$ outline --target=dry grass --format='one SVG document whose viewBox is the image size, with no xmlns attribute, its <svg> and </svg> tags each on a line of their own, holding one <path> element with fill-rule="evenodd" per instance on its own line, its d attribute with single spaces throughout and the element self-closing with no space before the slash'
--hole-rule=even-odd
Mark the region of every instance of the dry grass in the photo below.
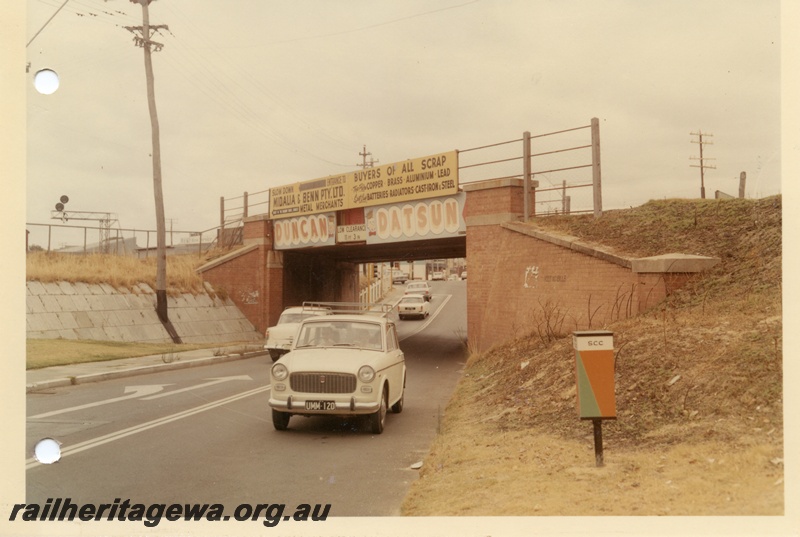
<svg viewBox="0 0 800 537">
<path fill-rule="evenodd" d="M 102 254 L 79 255 L 42 252 L 28 253 L 26 260 L 26 276 L 29 281 L 51 282 L 62 281 L 95 284 L 105 283 L 119 289 L 132 289 L 136 284 L 144 283 L 156 290 L 156 258 L 141 259 L 129 256 Z M 173 295 L 184 293 L 198 294 L 205 291 L 201 277 L 197 274 L 196 269 L 214 257 L 214 254 L 199 256 L 195 254 L 167 256 L 167 293 Z"/>
<path fill-rule="evenodd" d="M 603 423 L 606 467 L 595 468 L 591 422 L 579 420 L 575 406 L 574 354 L 570 337 L 547 341 L 535 332 L 469 359 L 465 373 L 446 412 L 441 432 L 403 506 L 404 515 L 772 515 L 783 514 L 783 440 L 781 269 L 781 197 L 758 200 L 668 200 L 625 211 L 611 211 L 596 221 L 590 217 L 557 217 L 537 220 L 538 227 L 570 234 L 623 253 L 643 256 L 675 251 L 720 256 L 722 263 L 646 314 L 607 326 L 615 334 L 618 420 Z"/>
</svg>

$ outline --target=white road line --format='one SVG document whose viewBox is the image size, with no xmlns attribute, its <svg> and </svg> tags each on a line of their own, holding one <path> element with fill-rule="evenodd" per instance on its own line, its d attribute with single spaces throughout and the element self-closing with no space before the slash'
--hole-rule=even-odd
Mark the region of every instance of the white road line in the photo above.
<svg viewBox="0 0 800 537">
<path fill-rule="evenodd" d="M 428 319 L 421 325 L 413 331 L 399 338 L 400 341 L 417 334 L 428 326 L 436 317 L 443 309 L 447 302 L 454 296 L 450 294 L 445 296 L 444 301 L 439 306 L 433 314 L 429 315 Z M 435 296 L 440 296 L 438 295 L 432 295 Z"/>
<path fill-rule="evenodd" d="M 61 453 L 61 458 L 84 451 L 163 425 L 209 410 L 213 409 L 244 398 L 264 392 L 270 389 L 270 385 L 244 392 L 190 409 L 111 433 L 64 448 Z M 26 471 L 42 464 L 34 458 L 28 458 L 26 462 Z"/>
<path fill-rule="evenodd" d="M 30 416 L 26 419 L 39 419 L 56 415 L 117 402 L 141 397 L 150 395 L 163 390 L 164 386 L 168 386 L 172 384 L 162 384 L 160 385 L 128 386 L 123 390 L 126 395 L 67 408 L 52 411 Z"/>
<path fill-rule="evenodd" d="M 204 383 L 184 388 L 161 393 L 154 395 L 142 398 L 142 400 L 151 400 L 169 396 L 180 393 L 192 390 L 203 388 L 224 382 L 235 380 L 254 380 L 248 375 L 242 375 L 240 376 L 233 376 L 208 379 L 211 381 Z"/>
</svg>

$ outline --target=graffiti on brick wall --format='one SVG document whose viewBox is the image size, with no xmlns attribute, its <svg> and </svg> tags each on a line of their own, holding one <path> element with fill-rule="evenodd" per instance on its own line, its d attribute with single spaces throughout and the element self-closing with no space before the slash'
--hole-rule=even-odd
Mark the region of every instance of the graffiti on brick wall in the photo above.
<svg viewBox="0 0 800 537">
<path fill-rule="evenodd" d="M 257 304 L 259 297 L 259 290 L 249 290 L 247 291 L 241 291 L 239 296 L 241 304 Z"/>
<path fill-rule="evenodd" d="M 525 271 L 524 288 L 534 288 L 539 275 L 539 266 L 528 266 Z"/>
</svg>

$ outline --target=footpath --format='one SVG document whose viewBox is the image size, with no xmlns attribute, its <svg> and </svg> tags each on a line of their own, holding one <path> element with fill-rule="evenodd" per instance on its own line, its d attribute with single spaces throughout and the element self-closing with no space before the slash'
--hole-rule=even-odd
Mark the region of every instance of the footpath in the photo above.
<svg viewBox="0 0 800 537">
<path fill-rule="evenodd" d="M 253 345 L 239 345 L 230 347 L 201 349 L 174 353 L 64 365 L 28 370 L 26 372 L 26 393 L 58 387 L 108 380 L 157 372 L 208 365 L 268 354 L 262 347 Z"/>
<path fill-rule="evenodd" d="M 26 371 L 26 393 L 34 392 L 53 388 L 114 379 L 158 372 L 215 364 L 235 360 L 260 356 L 268 354 L 261 344 L 239 344 L 232 346 L 202 349 L 157 355 L 55 366 Z M 394 288 L 386 294 L 381 302 L 395 306 L 403 294 L 403 288 Z"/>
</svg>

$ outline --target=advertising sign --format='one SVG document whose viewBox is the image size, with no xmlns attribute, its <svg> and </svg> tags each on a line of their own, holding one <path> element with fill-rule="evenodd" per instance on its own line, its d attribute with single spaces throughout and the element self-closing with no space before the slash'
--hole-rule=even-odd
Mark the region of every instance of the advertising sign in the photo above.
<svg viewBox="0 0 800 537">
<path fill-rule="evenodd" d="M 462 192 L 455 195 L 430 199 L 409 203 L 377 206 L 364 209 L 367 232 L 367 244 L 374 244 L 459 236 L 466 233 L 466 224 L 463 216 L 466 194 Z"/>
<path fill-rule="evenodd" d="M 458 193 L 458 152 L 452 151 L 429 156 L 302 182 L 270 189 L 270 202 L 269 215 L 271 219 L 289 218 L 325 212 L 417 200 Z"/>
<path fill-rule="evenodd" d="M 275 250 L 283 250 L 297 248 L 334 245 L 336 228 L 335 221 L 335 213 L 325 213 L 279 220 L 273 222 L 274 237 L 273 244 Z"/>
</svg>

